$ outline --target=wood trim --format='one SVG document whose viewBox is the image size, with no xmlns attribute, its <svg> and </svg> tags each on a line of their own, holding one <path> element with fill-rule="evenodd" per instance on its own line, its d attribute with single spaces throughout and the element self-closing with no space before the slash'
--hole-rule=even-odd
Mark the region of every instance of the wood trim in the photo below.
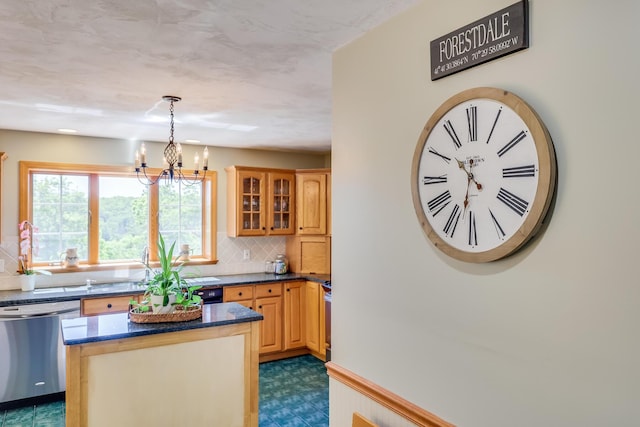
<svg viewBox="0 0 640 427">
<path fill-rule="evenodd" d="M 3 190 L 4 171 L 3 165 L 4 161 L 7 157 L 7 154 L 4 152 L 0 152 L 0 243 L 2 243 L 3 239 L 2 227 L 3 197 L 2 198 Z"/>
<path fill-rule="evenodd" d="M 99 205 L 99 176 L 94 174 L 89 175 L 89 190 L 88 235 L 88 263 L 91 265 L 95 265 L 99 263 L 99 238 L 100 240 L 99 224 L 98 220 L 100 216 Z"/>
<path fill-rule="evenodd" d="M 89 223 L 87 228 L 88 232 L 88 259 L 80 264 L 84 271 L 97 271 L 117 269 L 119 263 L 99 262 L 99 231 L 97 218 L 99 217 L 99 177 L 112 175 L 117 176 L 136 177 L 135 171 L 129 166 L 90 165 L 65 163 L 19 161 L 19 222 L 26 220 L 32 221 L 32 173 L 49 173 L 65 175 L 87 175 L 89 180 Z M 198 260 L 193 264 L 217 264 L 217 171 L 209 171 L 202 186 L 202 226 L 203 230 L 201 243 L 203 254 L 207 259 Z M 158 212 L 159 194 L 158 185 L 152 185 L 149 190 L 149 236 L 158 236 L 158 225 L 159 217 Z M 157 240 L 152 238 L 149 244 L 151 261 L 157 261 Z M 79 269 L 67 269 L 63 267 L 52 267 L 43 263 L 37 263 L 37 267 L 45 266 L 53 272 L 75 272 Z M 162 169 L 148 168 L 149 175 L 158 175 Z M 184 174 L 191 179 L 193 174 Z"/>
<path fill-rule="evenodd" d="M 346 385 L 365 396 L 421 427 L 455 427 L 454 425 L 445 421 L 433 414 L 368 380 L 332 362 L 326 362 L 326 366 L 329 377 Z"/>
</svg>

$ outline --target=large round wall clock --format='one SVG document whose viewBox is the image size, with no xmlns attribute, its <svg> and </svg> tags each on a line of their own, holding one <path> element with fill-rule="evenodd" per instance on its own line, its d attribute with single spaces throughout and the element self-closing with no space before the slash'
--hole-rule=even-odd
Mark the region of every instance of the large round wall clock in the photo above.
<svg viewBox="0 0 640 427">
<path fill-rule="evenodd" d="M 538 232 L 547 213 L 555 192 L 556 176 L 556 160 L 552 141 L 546 128 L 532 108 L 516 95 L 497 88 L 473 88 L 455 95 L 442 104 L 431 116 L 419 138 L 412 164 L 412 195 L 416 213 L 427 236 L 436 247 L 453 258 L 468 262 L 487 262 L 501 259 L 517 251 Z"/>
</svg>

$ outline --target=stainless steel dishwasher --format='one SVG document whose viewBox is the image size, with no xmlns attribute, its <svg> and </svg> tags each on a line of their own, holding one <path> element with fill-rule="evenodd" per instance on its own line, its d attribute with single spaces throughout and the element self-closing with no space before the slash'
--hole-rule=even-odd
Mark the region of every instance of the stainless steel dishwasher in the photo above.
<svg viewBox="0 0 640 427">
<path fill-rule="evenodd" d="M 61 338 L 60 320 L 64 318 L 79 317 L 80 301 L 65 301 L 37 304 L 0 307 L 0 407 L 26 399 L 31 399 L 63 392 L 65 388 L 65 349 Z"/>
</svg>

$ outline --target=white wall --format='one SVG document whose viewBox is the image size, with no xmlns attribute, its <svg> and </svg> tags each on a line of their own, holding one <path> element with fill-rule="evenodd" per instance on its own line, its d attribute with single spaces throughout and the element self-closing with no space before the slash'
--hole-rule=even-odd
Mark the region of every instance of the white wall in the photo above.
<svg viewBox="0 0 640 427">
<path fill-rule="evenodd" d="M 0 152 L 5 152 L 8 157 L 5 161 L 1 192 L 3 200 L 2 216 L 3 237 L 0 247 L 0 259 L 5 260 L 5 271 L 0 273 L 0 289 L 20 288 L 14 276 L 17 267 L 18 243 L 18 164 L 20 160 L 106 165 L 133 166 L 134 154 L 141 142 L 133 141 L 40 133 L 0 130 Z M 210 158 L 209 169 L 217 172 L 218 265 L 198 267 L 196 274 L 230 274 L 263 271 L 265 259 L 275 259 L 276 253 L 285 253 L 285 237 L 232 238 L 226 237 L 226 175 L 224 168 L 231 165 L 239 165 L 280 168 L 315 168 L 330 167 L 330 160 L 327 155 L 316 153 L 299 153 L 225 148 L 209 146 Z M 82 284 L 88 278 L 99 280 L 120 280 L 124 278 L 137 278 L 143 270 L 125 271 L 105 272 L 58 274 L 50 277 L 38 276 L 39 287 L 61 284 Z M 162 152 L 166 143 L 146 142 L 149 166 L 161 167 L 162 162 Z M 188 167 L 196 151 L 202 153 L 203 146 L 183 145 L 185 162 Z M 246 248 L 251 250 L 251 262 L 243 261 L 241 251 Z"/>
<path fill-rule="evenodd" d="M 640 232 L 640 142 L 637 131 L 640 65 L 636 32 L 640 3 L 635 1 L 530 0 L 530 48 L 432 83 L 429 71 L 429 41 L 513 3 L 508 0 L 427 0 L 334 53 L 332 178 L 333 182 L 333 361 L 459 426 L 640 426 L 640 332 L 640 281 L 638 272 Z M 411 199 L 411 162 L 419 134 L 433 111 L 453 94 L 478 85 L 505 88 L 527 100 L 544 120 L 555 142 L 559 178 L 557 200 L 547 230 L 523 250 L 505 260 L 479 265 L 455 261 L 435 249 L 421 230 Z M 331 416 L 332 427 L 347 426 L 346 420 Z"/>
</svg>

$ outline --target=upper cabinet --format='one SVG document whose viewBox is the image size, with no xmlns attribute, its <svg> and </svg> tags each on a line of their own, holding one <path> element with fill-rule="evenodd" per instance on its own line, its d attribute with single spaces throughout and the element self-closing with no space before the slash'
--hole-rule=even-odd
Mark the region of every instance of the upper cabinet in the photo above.
<svg viewBox="0 0 640 427">
<path fill-rule="evenodd" d="M 327 202 L 328 188 L 327 184 L 329 177 L 328 172 L 318 171 L 302 171 L 298 170 L 296 176 L 297 194 L 297 226 L 296 233 L 299 235 L 324 235 L 328 233 L 328 215 Z"/>
<path fill-rule="evenodd" d="M 295 174 L 292 172 L 268 172 L 268 200 L 270 205 L 268 210 L 269 214 L 268 223 L 268 234 L 275 235 L 289 235 L 294 233 L 295 227 Z"/>
<path fill-rule="evenodd" d="M 295 203 L 294 197 L 295 191 L 295 175 L 293 171 L 237 166 L 232 166 L 225 169 L 227 173 L 227 234 L 232 237 L 247 236 L 286 235 L 294 233 Z"/>
</svg>

